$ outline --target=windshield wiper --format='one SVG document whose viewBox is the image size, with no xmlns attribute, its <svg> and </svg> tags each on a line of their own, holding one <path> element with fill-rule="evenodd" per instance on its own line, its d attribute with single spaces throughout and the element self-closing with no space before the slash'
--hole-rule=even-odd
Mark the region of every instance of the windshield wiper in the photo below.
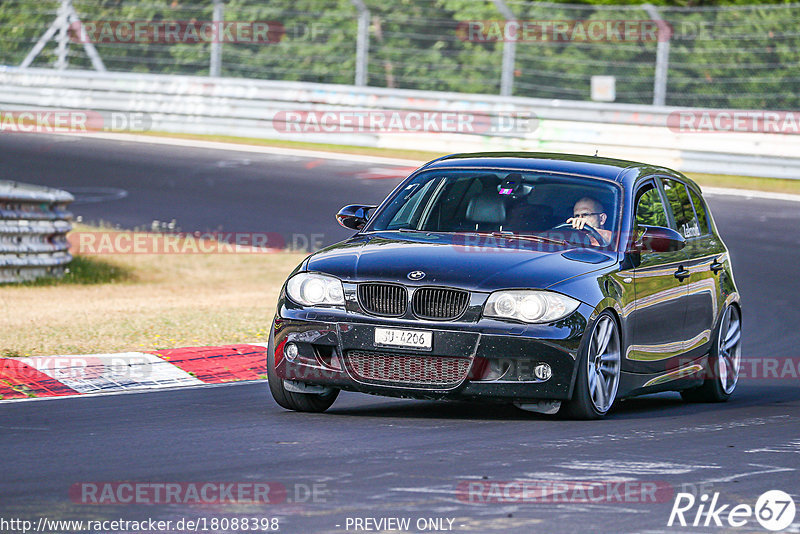
<svg viewBox="0 0 800 534">
<path fill-rule="evenodd" d="M 554 244 L 565 245 L 570 245 L 569 241 L 563 240 L 559 240 L 531 234 L 518 234 L 511 232 L 492 232 L 487 235 L 491 235 L 494 237 L 503 237 L 519 239 L 531 240 L 550 243 Z"/>
<path fill-rule="evenodd" d="M 483 236 L 489 236 L 499 238 L 506 238 L 528 240 L 548 243 L 566 246 L 574 245 L 575 244 L 565 240 L 549 238 L 532 234 L 517 234 L 512 232 L 498 231 L 491 232 L 469 231 L 444 231 L 422 230 L 407 228 L 399 228 L 393 231 L 417 233 L 422 232 L 430 235 L 433 234 L 463 234 Z"/>
</svg>

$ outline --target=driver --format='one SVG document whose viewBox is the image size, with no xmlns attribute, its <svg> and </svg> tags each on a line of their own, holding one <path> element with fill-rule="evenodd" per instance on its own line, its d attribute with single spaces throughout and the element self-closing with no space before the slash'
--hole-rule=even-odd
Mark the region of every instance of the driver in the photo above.
<svg viewBox="0 0 800 534">
<path fill-rule="evenodd" d="M 570 224 L 575 229 L 581 230 L 587 225 L 593 228 L 602 236 L 606 243 L 610 242 L 612 234 L 610 230 L 602 229 L 608 217 L 601 203 L 595 199 L 590 197 L 583 197 L 576 202 L 573 208 L 573 217 L 567 219 L 566 223 Z"/>
</svg>

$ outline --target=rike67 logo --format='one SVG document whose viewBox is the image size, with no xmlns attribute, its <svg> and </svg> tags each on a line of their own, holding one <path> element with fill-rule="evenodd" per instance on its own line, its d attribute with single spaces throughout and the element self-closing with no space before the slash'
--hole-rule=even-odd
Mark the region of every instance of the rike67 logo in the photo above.
<svg viewBox="0 0 800 534">
<path fill-rule="evenodd" d="M 717 491 L 711 496 L 705 493 L 696 498 L 692 493 L 677 493 L 668 521 L 667 526 L 720 527 L 753 527 L 751 522 L 754 518 L 763 528 L 772 531 L 780 531 L 789 527 L 795 518 L 796 507 L 791 495 L 779 490 L 771 490 L 762 494 L 757 500 L 754 507 L 747 504 L 722 504 L 719 500 L 720 495 Z"/>
</svg>

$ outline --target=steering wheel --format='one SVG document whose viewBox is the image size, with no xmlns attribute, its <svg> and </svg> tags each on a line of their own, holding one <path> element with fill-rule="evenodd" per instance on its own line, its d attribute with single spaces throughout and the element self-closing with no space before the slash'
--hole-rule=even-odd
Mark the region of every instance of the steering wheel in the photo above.
<svg viewBox="0 0 800 534">
<path fill-rule="evenodd" d="M 568 229 L 577 231 L 581 231 L 585 232 L 588 236 L 594 239 L 600 246 L 604 246 L 606 242 L 602 235 L 593 227 L 589 225 L 586 225 L 581 229 L 574 228 L 571 223 L 562 223 L 552 228 L 552 230 L 556 230 L 568 228 Z"/>
</svg>

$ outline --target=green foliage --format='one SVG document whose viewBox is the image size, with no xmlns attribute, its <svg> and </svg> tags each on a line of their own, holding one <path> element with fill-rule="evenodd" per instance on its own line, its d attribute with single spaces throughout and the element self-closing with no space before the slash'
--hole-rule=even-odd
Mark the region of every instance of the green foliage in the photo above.
<svg viewBox="0 0 800 534">
<path fill-rule="evenodd" d="M 800 103 L 798 65 L 800 61 L 800 36 L 793 23 L 800 15 L 798 5 L 756 4 L 742 0 L 657 0 L 652 2 L 675 31 L 670 42 L 667 104 L 678 106 L 796 109 Z M 370 12 L 368 82 L 370 86 L 498 94 L 504 42 L 469 42 L 459 32 L 459 24 L 468 21 L 499 21 L 503 19 L 493 2 L 473 0 L 396 0 L 390 3 L 365 0 Z M 283 35 L 279 42 L 269 44 L 223 43 L 222 76 L 348 84 L 354 80 L 358 12 L 349 0 L 226 0 L 224 9 L 226 21 L 272 21 L 280 25 Z M 584 100 L 590 98 L 590 80 L 593 75 L 613 75 L 617 79 L 617 102 L 651 104 L 657 42 L 577 41 L 561 42 L 517 42 L 514 81 L 514 95 Z M 204 75 L 209 73 L 210 44 L 100 43 L 96 47 L 109 70 Z M 74 6 L 84 21 L 212 20 L 212 0 L 150 0 L 143 2 L 120 0 L 73 0 Z M 59 1 L 7 0 L 0 3 L 0 64 L 18 65 L 56 15 Z M 539 21 L 650 20 L 640 1 L 574 0 L 570 5 L 507 0 L 517 19 Z M 70 43 L 70 67 L 88 69 L 92 67 L 80 43 Z M 53 66 L 56 46 L 50 42 L 33 66 Z"/>
<path fill-rule="evenodd" d="M 82 256 L 75 256 L 68 266 L 67 272 L 60 278 L 44 277 L 31 282 L 25 282 L 24 285 L 37 286 L 44 286 L 74 284 L 82 285 L 115 283 L 131 280 L 133 276 L 130 270 L 97 258 Z"/>
</svg>

